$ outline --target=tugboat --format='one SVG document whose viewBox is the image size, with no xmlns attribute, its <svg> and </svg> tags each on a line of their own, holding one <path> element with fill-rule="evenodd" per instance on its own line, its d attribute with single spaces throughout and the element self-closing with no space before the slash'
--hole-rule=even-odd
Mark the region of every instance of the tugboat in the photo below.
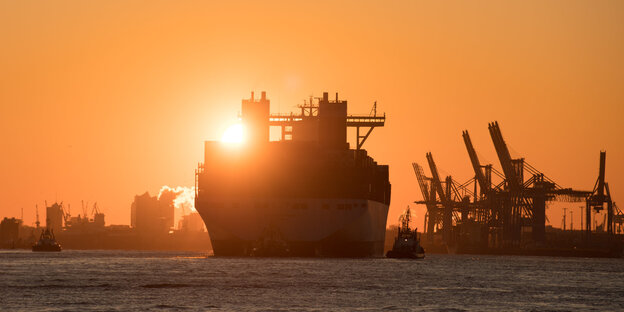
<svg viewBox="0 0 624 312">
<path fill-rule="evenodd" d="M 60 245 L 55 239 L 53 231 L 47 228 L 41 233 L 39 241 L 32 246 L 32 252 L 60 252 L 62 249 Z"/>
<path fill-rule="evenodd" d="M 411 230 L 409 224 L 411 217 L 409 205 L 405 213 L 399 217 L 400 225 L 398 229 L 398 233 L 393 246 L 393 249 L 387 252 L 386 257 L 391 258 L 423 259 L 425 256 L 424 248 L 420 244 L 420 239 L 417 232 L 417 229 Z"/>
</svg>

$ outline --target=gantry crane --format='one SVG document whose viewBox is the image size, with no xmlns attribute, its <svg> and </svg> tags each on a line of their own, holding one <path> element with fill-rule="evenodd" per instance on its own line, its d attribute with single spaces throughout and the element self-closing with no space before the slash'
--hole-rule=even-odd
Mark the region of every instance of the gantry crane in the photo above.
<svg viewBox="0 0 624 312">
<path fill-rule="evenodd" d="M 606 159 L 606 154 L 605 150 L 600 152 L 599 174 L 593 190 L 589 196 L 587 196 L 586 205 L 586 234 L 589 238 L 591 231 L 591 212 L 594 211 L 597 213 L 603 210 L 606 203 L 607 209 L 607 234 L 614 234 L 614 210 L 608 183 L 605 181 Z"/>
<path fill-rule="evenodd" d="M 431 153 L 425 154 L 431 173 L 431 177 L 426 177 L 420 164 L 412 163 L 424 199 L 415 203 L 427 205 L 426 229 L 429 239 L 434 232 L 441 230 L 446 244 L 468 237 L 480 237 L 482 244 L 493 247 L 517 247 L 528 238 L 539 246 L 545 242 L 546 206 L 549 201 L 578 202 L 586 202 L 586 233 L 591 233 L 592 220 L 591 211 L 598 212 L 606 208 L 605 223 L 606 231 L 610 234 L 621 230 L 624 220 L 624 216 L 612 201 L 608 183 L 605 182 L 605 164 L 606 154 L 601 152 L 599 175 L 592 192 L 564 188 L 531 165 L 523 158 L 512 158 L 497 121 L 488 124 L 489 132 L 503 172 L 496 171 L 491 164 L 481 165 L 468 131 L 463 131 L 462 135 L 474 173 L 474 178 L 463 184 L 457 183 L 449 176 L 443 181 Z M 494 172 L 502 181 L 494 183 L 492 178 Z M 474 183 L 474 192 L 468 191 L 469 183 Z M 530 232 L 530 236 L 522 235 L 526 232 Z"/>
<path fill-rule="evenodd" d="M 423 169 L 420 165 L 414 162 L 412 164 L 420 189 L 422 193 L 423 201 L 418 201 L 415 203 L 426 204 L 426 210 L 424 226 L 424 232 L 428 233 L 427 238 L 431 241 L 433 238 L 433 234 L 435 231 L 436 225 L 442 221 L 439 218 L 438 208 L 436 202 L 436 189 L 430 178 L 425 176 Z"/>
<path fill-rule="evenodd" d="M 474 195 L 466 188 L 465 184 L 460 184 L 455 182 L 450 175 L 442 182 L 435 162 L 431 153 L 425 153 L 432 177 L 426 177 L 421 166 L 413 162 L 414 171 L 418 181 L 423 197 L 424 201 L 416 201 L 417 204 L 425 204 L 427 208 L 426 221 L 426 229 L 428 239 L 431 240 L 435 231 L 441 229 L 444 241 L 447 245 L 451 245 L 455 244 L 457 240 L 461 239 L 462 231 L 461 227 L 465 224 L 469 222 L 469 214 L 472 207 L 470 204 L 470 195 Z"/>
</svg>

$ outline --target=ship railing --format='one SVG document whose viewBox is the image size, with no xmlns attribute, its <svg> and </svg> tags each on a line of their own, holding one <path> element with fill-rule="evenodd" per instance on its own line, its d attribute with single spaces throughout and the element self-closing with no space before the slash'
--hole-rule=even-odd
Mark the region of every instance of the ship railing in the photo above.
<svg viewBox="0 0 624 312">
<path fill-rule="evenodd" d="M 347 126 L 352 127 L 379 127 L 384 126 L 386 117 L 385 116 L 378 116 L 350 115 L 346 117 L 346 122 Z M 288 123 L 302 121 L 304 118 L 304 116 L 291 114 L 271 114 L 269 117 L 269 123 L 274 125 L 277 124 Z"/>
<path fill-rule="evenodd" d="M 352 127 L 356 128 L 357 150 L 361 149 L 364 143 L 375 127 L 383 127 L 385 124 L 385 112 L 383 116 L 377 116 L 376 113 L 372 115 L 350 115 L 346 116 L 345 125 L 348 127 Z M 271 114 L 269 117 L 269 125 L 282 127 L 282 140 L 286 139 L 288 134 L 292 139 L 292 129 L 288 130 L 284 127 L 292 127 L 294 123 L 302 121 L 307 116 L 297 115 L 290 113 L 292 114 Z M 364 135 L 360 135 L 360 127 L 369 127 L 368 131 Z M 319 116 L 308 116 L 308 118 L 316 118 Z"/>
<path fill-rule="evenodd" d="M 351 115 L 347 116 L 346 121 L 348 127 L 379 127 L 384 126 L 385 122 L 385 113 L 383 116 L 379 116 L 357 115 Z"/>
<path fill-rule="evenodd" d="M 291 122 L 295 122 L 302 121 L 303 117 L 299 115 L 295 115 L 277 114 L 271 114 L 269 118 L 269 123 L 276 123 Z"/>
</svg>

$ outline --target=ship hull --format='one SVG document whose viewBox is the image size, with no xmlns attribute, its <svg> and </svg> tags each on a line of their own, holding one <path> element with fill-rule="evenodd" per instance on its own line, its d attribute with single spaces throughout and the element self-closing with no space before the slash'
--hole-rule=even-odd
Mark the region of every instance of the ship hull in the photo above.
<svg viewBox="0 0 624 312">
<path fill-rule="evenodd" d="M 247 199 L 243 200 L 230 198 L 210 199 L 197 198 L 196 208 L 202 217 L 209 233 L 215 256 L 252 256 L 258 243 L 266 239 L 266 233 L 271 232 L 282 241 L 288 250 L 279 254 L 298 257 L 382 257 L 383 253 L 388 205 L 373 200 L 359 199 L 299 199 L 295 198 L 267 200 L 259 199 Z"/>
<path fill-rule="evenodd" d="M 32 251 L 35 252 L 60 252 L 62 249 L 60 245 L 51 245 L 49 246 L 32 246 Z"/>
</svg>

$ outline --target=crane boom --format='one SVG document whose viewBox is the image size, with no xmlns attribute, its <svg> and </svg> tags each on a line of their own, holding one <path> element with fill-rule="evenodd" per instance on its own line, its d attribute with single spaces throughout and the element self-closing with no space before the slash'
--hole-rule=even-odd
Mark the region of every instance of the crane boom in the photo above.
<svg viewBox="0 0 624 312">
<path fill-rule="evenodd" d="M 490 188 L 490 186 L 482 170 L 481 171 L 481 166 L 478 157 L 471 141 L 471 139 L 467 130 L 463 131 L 463 138 L 474 170 L 476 179 L 478 181 L 481 192 L 481 194 L 485 194 Z"/>
<path fill-rule="evenodd" d="M 446 195 L 444 192 L 438 172 L 437 167 L 434 161 L 431 153 L 430 152 L 426 154 L 426 157 L 428 161 L 432 176 L 433 182 L 440 198 L 441 202 L 446 202 Z"/>
<path fill-rule="evenodd" d="M 424 174 L 422 167 L 418 164 L 414 162 L 412 165 L 413 165 L 414 171 L 417 179 L 423 196 L 423 200 L 426 202 L 430 201 L 428 185 L 427 186 L 426 179 L 427 179 Z"/>
<path fill-rule="evenodd" d="M 514 189 L 518 189 L 522 183 L 519 178 L 514 167 L 514 162 L 511 157 L 509 150 L 503 138 L 497 121 L 493 121 L 495 122 L 489 124 L 488 128 L 500 162 L 506 179 L 508 183 L 510 188 Z"/>
</svg>

